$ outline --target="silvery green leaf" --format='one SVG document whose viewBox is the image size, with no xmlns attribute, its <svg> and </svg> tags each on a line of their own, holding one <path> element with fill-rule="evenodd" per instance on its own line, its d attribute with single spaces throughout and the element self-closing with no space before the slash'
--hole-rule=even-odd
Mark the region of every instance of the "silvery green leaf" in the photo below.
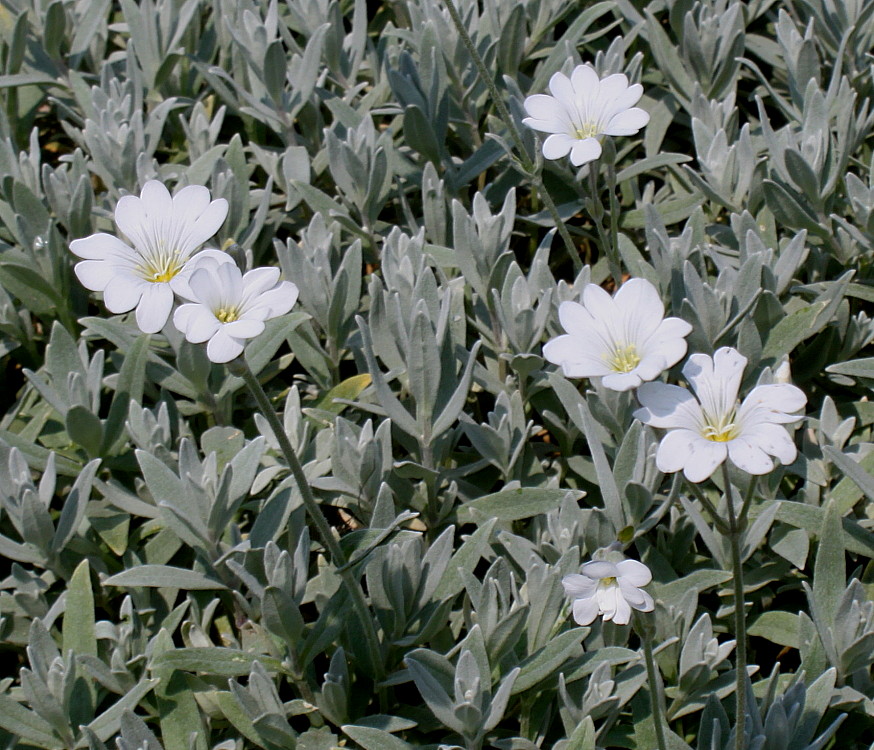
<svg viewBox="0 0 874 750">
<path fill-rule="evenodd" d="M 100 463 L 100 459 L 95 459 L 85 466 L 72 488 L 66 499 L 51 542 L 52 553 L 56 555 L 62 551 L 78 529 L 85 516 L 87 504 L 89 500 L 94 479 Z"/>
<path fill-rule="evenodd" d="M 549 381 L 562 402 L 569 416 L 574 423 L 585 435 L 594 463 L 606 512 L 618 533 L 626 524 L 618 488 L 611 468 L 607 460 L 600 437 L 588 406 L 577 390 L 558 371 L 550 374 Z"/>
<path fill-rule="evenodd" d="M 588 633 L 588 629 L 578 627 L 562 632 L 551 640 L 542 648 L 523 661 L 520 666 L 520 672 L 516 679 L 511 692 L 515 694 L 525 691 L 559 670 L 562 665 L 582 654 L 581 640 Z"/>
<path fill-rule="evenodd" d="M 453 703 L 446 691 L 435 676 L 431 672 L 427 666 L 411 656 L 406 656 L 405 662 L 416 685 L 425 702 L 436 718 L 452 730 L 464 734 L 465 726 L 456 715 L 453 709 Z"/>
<path fill-rule="evenodd" d="M 421 430 L 415 419 L 404 407 L 388 386 L 383 373 L 376 361 L 374 356 L 369 327 L 360 316 L 356 316 L 361 334 L 366 360 L 380 404 L 385 410 L 387 415 L 396 425 L 415 438 L 421 438 Z"/>
</svg>

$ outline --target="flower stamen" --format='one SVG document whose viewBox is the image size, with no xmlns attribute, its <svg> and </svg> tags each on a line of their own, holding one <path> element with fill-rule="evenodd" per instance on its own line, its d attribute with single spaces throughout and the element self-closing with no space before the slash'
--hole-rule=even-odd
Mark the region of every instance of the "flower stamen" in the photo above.
<svg viewBox="0 0 874 750">
<path fill-rule="evenodd" d="M 620 345 L 618 343 L 613 350 L 605 356 L 608 365 L 613 371 L 623 373 L 631 372 L 640 363 L 641 358 L 637 352 L 637 348 L 635 344 Z"/>
<path fill-rule="evenodd" d="M 230 323 L 240 319 L 240 309 L 234 305 L 233 307 L 221 308 L 215 312 L 215 317 L 222 323 Z"/>
<path fill-rule="evenodd" d="M 720 415 L 715 419 L 706 413 L 704 414 L 705 422 L 702 428 L 701 433 L 704 438 L 713 442 L 728 442 L 735 439 L 741 432 L 740 426 L 736 421 L 736 407 L 728 412 Z"/>
<path fill-rule="evenodd" d="M 596 137 L 601 132 L 597 123 L 591 121 L 581 124 L 574 132 L 574 136 L 582 140 Z"/>
<path fill-rule="evenodd" d="M 144 259 L 144 262 L 135 268 L 142 278 L 151 283 L 167 283 L 179 273 L 184 265 L 180 257 L 179 251 L 174 251 L 171 253 L 160 253 Z"/>
</svg>

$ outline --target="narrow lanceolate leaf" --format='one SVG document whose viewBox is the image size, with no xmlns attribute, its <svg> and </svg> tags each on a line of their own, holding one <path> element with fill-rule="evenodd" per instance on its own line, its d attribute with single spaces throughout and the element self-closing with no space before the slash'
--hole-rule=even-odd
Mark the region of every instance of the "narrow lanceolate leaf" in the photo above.
<svg viewBox="0 0 874 750">
<path fill-rule="evenodd" d="M 150 667 L 153 671 L 172 669 L 199 673 L 227 678 L 249 675 L 253 662 L 258 661 L 273 673 L 281 670 L 281 664 L 278 659 L 231 648 L 207 647 L 196 648 L 192 647 L 167 651 L 159 655 L 151 662 Z"/>
<path fill-rule="evenodd" d="M 377 728 L 354 725 L 342 725 L 341 730 L 365 750 L 410 750 L 414 747 L 403 740 Z"/>
<path fill-rule="evenodd" d="M 560 634 L 548 642 L 545 646 L 522 663 L 520 672 L 513 685 L 511 693 L 514 695 L 527 690 L 554 673 L 567 661 L 570 661 L 583 654 L 582 640 L 589 631 L 588 628 L 577 627 Z"/>
<path fill-rule="evenodd" d="M 226 589 L 225 585 L 219 581 L 197 571 L 165 565 L 153 565 L 149 564 L 134 567 L 110 577 L 103 581 L 103 586 L 170 588 L 175 588 L 183 590 L 203 590 Z"/>
<path fill-rule="evenodd" d="M 361 333 L 364 347 L 364 353 L 376 393 L 379 402 L 392 422 L 412 437 L 416 438 L 420 437 L 420 429 L 416 421 L 391 390 L 376 360 L 373 350 L 369 327 L 360 316 L 356 316 Z"/>
<path fill-rule="evenodd" d="M 825 618 L 833 626 L 839 603 L 846 587 L 845 552 L 842 536 L 841 520 L 835 503 L 831 501 L 826 507 L 819 542 L 814 570 L 813 589 L 813 598 L 819 611 L 819 616 Z"/>
<path fill-rule="evenodd" d="M 145 368 L 149 358 L 149 348 L 151 337 L 148 333 L 137 338 L 132 347 L 127 352 L 118 379 L 115 393 L 104 428 L 101 453 L 114 453 L 118 451 L 123 440 L 124 423 L 129 411 L 131 400 L 137 403 L 141 402 L 145 379 Z"/>
<path fill-rule="evenodd" d="M 67 590 L 66 604 L 63 621 L 63 652 L 67 653 L 71 649 L 78 655 L 88 655 L 97 656 L 97 642 L 95 632 L 94 598 L 91 583 L 89 563 L 87 559 L 81 562 L 74 572 Z"/>
<path fill-rule="evenodd" d="M 408 657 L 406 664 L 423 699 L 438 720 L 454 731 L 460 732 L 464 731 L 464 725 L 458 719 L 455 714 L 452 701 L 437 679 L 431 673 L 428 668 L 414 659 Z"/>
<path fill-rule="evenodd" d="M 34 712 L 29 710 L 5 694 L 0 694 L 0 727 L 28 742 L 38 747 L 52 750 L 63 748 L 63 743 L 54 733 L 51 725 Z"/>
<path fill-rule="evenodd" d="M 501 521 L 513 521 L 545 514 L 555 510 L 569 494 L 577 500 L 585 494 L 579 491 L 541 488 L 520 488 L 505 490 L 482 497 L 464 504 L 458 511 L 463 520 L 471 520 L 479 518 L 495 518 Z"/>
<path fill-rule="evenodd" d="M 848 477 L 853 481 L 869 500 L 874 501 L 874 477 L 866 471 L 854 460 L 831 446 L 823 446 L 823 453 Z"/>
</svg>

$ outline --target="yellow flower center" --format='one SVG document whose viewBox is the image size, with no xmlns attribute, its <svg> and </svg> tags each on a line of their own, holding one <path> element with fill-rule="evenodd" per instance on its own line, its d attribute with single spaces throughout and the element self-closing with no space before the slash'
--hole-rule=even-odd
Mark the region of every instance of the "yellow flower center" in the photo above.
<svg viewBox="0 0 874 750">
<path fill-rule="evenodd" d="M 592 138 L 599 134 L 599 130 L 597 124 L 593 122 L 587 122 L 578 127 L 575 132 L 575 136 L 580 139 Z"/>
<path fill-rule="evenodd" d="M 705 423 L 702 429 L 702 436 L 708 440 L 715 442 L 727 442 L 736 438 L 740 433 L 739 425 L 735 423 L 736 415 L 736 410 L 732 409 L 731 411 L 714 419 L 705 413 Z"/>
<path fill-rule="evenodd" d="M 240 316 L 240 310 L 236 307 L 232 307 L 224 308 L 224 307 L 215 312 L 215 317 L 222 323 L 230 323 L 238 320 Z"/>
<path fill-rule="evenodd" d="M 178 274 L 184 265 L 184 263 L 179 257 L 179 251 L 175 251 L 168 253 L 161 253 L 147 259 L 140 265 L 136 269 L 145 280 L 154 283 L 164 283 L 168 282 Z"/>
<path fill-rule="evenodd" d="M 600 585 L 605 588 L 617 585 L 617 581 L 616 577 L 605 577 L 599 580 Z"/>
<path fill-rule="evenodd" d="M 633 370 L 639 363 L 641 359 L 636 350 L 636 345 L 632 344 L 623 346 L 617 345 L 613 352 L 606 356 L 608 366 L 614 371 L 622 373 L 627 373 Z"/>
</svg>

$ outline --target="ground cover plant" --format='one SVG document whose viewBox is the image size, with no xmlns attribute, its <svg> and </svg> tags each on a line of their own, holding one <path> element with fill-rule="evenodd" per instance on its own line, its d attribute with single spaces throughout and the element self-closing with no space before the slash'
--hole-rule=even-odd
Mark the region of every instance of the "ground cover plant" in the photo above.
<svg viewBox="0 0 874 750">
<path fill-rule="evenodd" d="M 874 193 L 872 170 L 874 4 L 848 0 L 383 1 L 343 0 L 1 0 L 0 11 L 0 347 L 4 371 L 0 446 L 0 747 L 194 750 L 350 748 L 812 750 L 874 747 L 874 452 L 872 448 Z"/>
</svg>

